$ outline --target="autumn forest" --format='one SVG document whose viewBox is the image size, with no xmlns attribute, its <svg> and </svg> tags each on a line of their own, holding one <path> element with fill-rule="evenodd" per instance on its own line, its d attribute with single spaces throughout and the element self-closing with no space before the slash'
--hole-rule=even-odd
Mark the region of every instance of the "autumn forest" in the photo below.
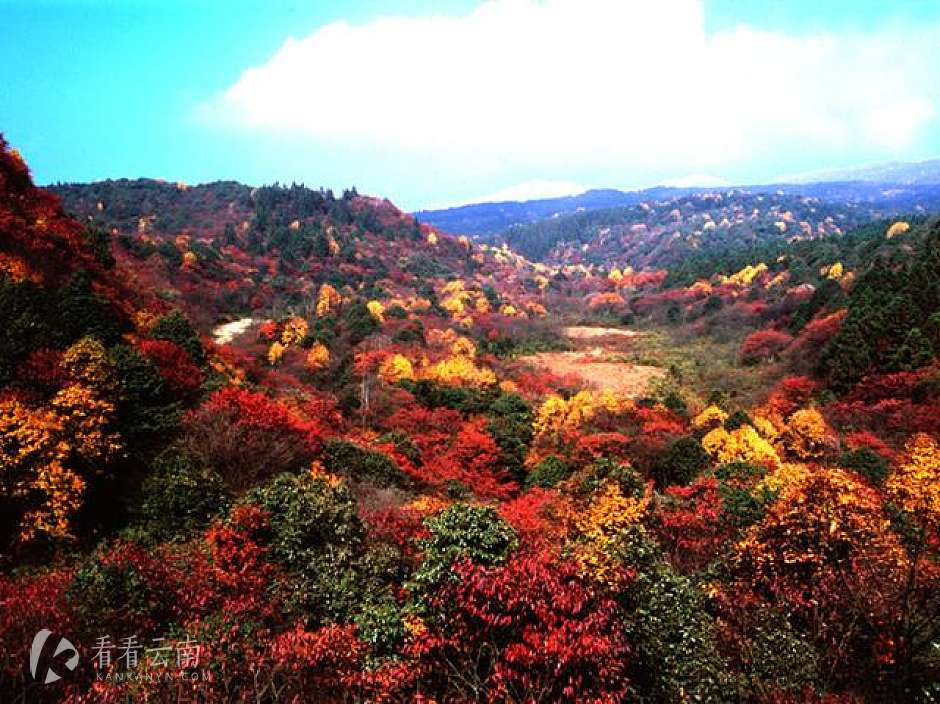
<svg viewBox="0 0 940 704">
<path fill-rule="evenodd" d="M 727 702 L 831 704 L 940 701 L 940 226 L 938 189 L 897 191 L 881 202 L 758 189 L 709 189 L 652 195 L 638 203 L 526 223 L 487 238 L 443 230 L 378 198 L 293 185 L 188 184 L 140 179 L 37 187 L 20 152 L 0 139 L 0 700 L 23 702 Z M 73 673 L 53 660 L 62 680 L 46 685 L 30 672 L 29 645 L 42 628 L 69 639 L 81 656 Z M 177 644 L 165 663 L 150 655 L 155 643 Z M 178 643 L 193 645 L 185 663 Z"/>
</svg>

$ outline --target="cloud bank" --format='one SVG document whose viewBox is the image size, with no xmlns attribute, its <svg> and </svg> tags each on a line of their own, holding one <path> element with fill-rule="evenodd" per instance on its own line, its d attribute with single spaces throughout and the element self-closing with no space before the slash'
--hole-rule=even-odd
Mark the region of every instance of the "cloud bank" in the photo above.
<svg viewBox="0 0 940 704">
<path fill-rule="evenodd" d="M 337 21 L 301 39 L 289 39 L 266 63 L 245 70 L 235 83 L 200 107 L 201 118 L 213 124 L 307 139 L 321 143 L 367 145 L 379 152 L 433 156 L 447 169 L 490 162 L 528 168 L 528 179 L 581 180 L 593 169 L 609 173 L 651 169 L 660 174 L 722 173 L 742 162 L 805 150 L 881 152 L 888 157 L 913 145 L 938 115 L 936 27 L 886 28 L 870 34 L 783 34 L 743 26 L 707 34 L 702 0 L 660 0 L 644 3 L 615 0 L 490 0 L 467 16 L 385 17 L 357 27 Z"/>
</svg>

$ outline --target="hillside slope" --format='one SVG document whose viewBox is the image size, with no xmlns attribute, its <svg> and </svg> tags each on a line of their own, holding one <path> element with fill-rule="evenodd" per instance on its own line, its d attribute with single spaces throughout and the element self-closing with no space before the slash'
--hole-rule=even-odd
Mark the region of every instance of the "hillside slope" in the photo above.
<svg viewBox="0 0 940 704">
<path fill-rule="evenodd" d="M 857 212 L 783 194 L 700 195 L 636 209 L 653 235 L 630 255 L 651 265 L 684 251 L 704 235 L 749 234 L 756 244 L 670 271 L 623 270 L 592 258 L 624 248 L 618 238 L 588 240 L 555 265 L 438 232 L 381 200 L 302 188 L 122 181 L 57 188 L 80 221 L 68 216 L 55 196 L 34 186 L 22 158 L 0 141 L 0 652 L 0 693 L 37 702 L 207 701 L 437 702 L 780 702 L 932 701 L 940 675 L 940 502 L 940 223 L 921 215 L 849 229 Z M 83 654 L 72 672 L 46 686 L 29 673 L 30 642 L 44 628 L 66 636 Z M 118 654 L 133 642 L 169 647 L 167 662 L 144 656 L 133 668 Z M 787 241 L 805 219 L 814 236 Z"/>
<path fill-rule="evenodd" d="M 940 207 L 940 187 L 879 189 L 877 198 L 870 198 L 851 184 L 831 184 L 822 189 L 824 197 L 791 194 L 784 189 L 768 192 L 738 189 L 707 192 L 656 201 L 645 201 L 635 206 L 589 211 L 511 228 L 503 235 L 510 246 L 528 258 L 555 264 L 580 262 L 639 269 L 675 267 L 691 257 L 713 256 L 760 246 L 777 240 L 794 241 L 844 233 L 871 221 L 907 213 L 936 212 Z"/>
<path fill-rule="evenodd" d="M 471 235 L 487 241 L 492 241 L 511 228 L 590 211 L 648 203 L 699 194 L 728 192 L 734 190 L 767 194 L 781 193 L 794 196 L 822 199 L 836 203 L 866 203 L 883 209 L 890 208 L 897 212 L 913 212 L 920 203 L 937 201 L 940 190 L 935 161 L 918 164 L 898 164 L 864 170 L 827 173 L 788 182 L 754 185 L 742 185 L 722 189 L 701 187 L 657 187 L 632 191 L 605 189 L 590 190 L 581 195 L 516 202 L 476 203 L 453 208 L 420 211 L 416 214 L 422 222 L 427 222 L 447 232 Z"/>
</svg>

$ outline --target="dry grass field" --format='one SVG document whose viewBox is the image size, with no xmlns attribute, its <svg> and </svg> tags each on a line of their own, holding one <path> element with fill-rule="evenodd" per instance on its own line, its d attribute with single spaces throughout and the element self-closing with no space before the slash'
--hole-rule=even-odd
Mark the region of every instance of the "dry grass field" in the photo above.
<svg viewBox="0 0 940 704">
<path fill-rule="evenodd" d="M 567 352 L 544 352 L 520 358 L 524 361 L 562 377 L 573 376 L 580 378 L 585 384 L 599 391 L 608 390 L 631 397 L 640 397 L 649 392 L 651 381 L 665 377 L 665 370 L 657 366 L 634 364 L 620 359 L 631 341 L 640 334 L 634 331 L 616 328 L 573 326 L 565 328 L 565 333 L 579 349 Z"/>
</svg>

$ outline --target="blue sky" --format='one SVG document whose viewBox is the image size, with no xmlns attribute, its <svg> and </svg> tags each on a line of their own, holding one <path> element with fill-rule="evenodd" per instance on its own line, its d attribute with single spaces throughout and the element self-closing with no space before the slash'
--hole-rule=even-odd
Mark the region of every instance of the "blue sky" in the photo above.
<svg viewBox="0 0 940 704">
<path fill-rule="evenodd" d="M 161 0 L 0 0 L 0 131 L 25 154 L 39 182 L 146 176 L 191 182 L 233 178 L 253 184 L 296 181 L 385 195 L 406 209 L 461 202 L 498 194 L 524 196 L 560 193 L 590 186 L 637 187 L 662 182 L 740 183 L 770 180 L 781 175 L 895 159 L 913 160 L 940 157 L 939 2 L 712 0 L 528 0 L 404 2 L 349 2 Z"/>
</svg>

